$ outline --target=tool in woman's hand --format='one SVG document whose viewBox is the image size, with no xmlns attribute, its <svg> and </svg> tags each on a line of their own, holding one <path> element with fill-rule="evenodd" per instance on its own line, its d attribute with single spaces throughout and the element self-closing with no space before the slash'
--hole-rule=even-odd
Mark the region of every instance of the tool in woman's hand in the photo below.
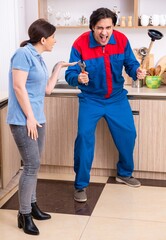
<svg viewBox="0 0 166 240">
<path fill-rule="evenodd" d="M 86 65 L 84 61 L 83 62 L 79 61 L 78 62 L 79 67 L 80 65 L 81 71 L 81 72 L 87 74 L 85 70 Z M 88 83 L 85 83 L 85 85 L 88 85 Z"/>
</svg>

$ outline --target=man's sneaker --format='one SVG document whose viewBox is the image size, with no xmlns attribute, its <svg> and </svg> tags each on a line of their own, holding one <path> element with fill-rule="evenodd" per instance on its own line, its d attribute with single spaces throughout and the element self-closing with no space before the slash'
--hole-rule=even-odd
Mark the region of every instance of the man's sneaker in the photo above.
<svg viewBox="0 0 166 240">
<path fill-rule="evenodd" d="M 117 182 L 126 184 L 127 185 L 131 187 L 140 187 L 141 185 L 141 184 L 138 180 L 131 176 L 132 177 L 125 177 L 117 176 L 116 179 Z"/>
<path fill-rule="evenodd" d="M 87 200 L 87 198 L 86 189 L 76 189 L 74 193 L 74 200 L 78 202 L 86 202 Z"/>
</svg>

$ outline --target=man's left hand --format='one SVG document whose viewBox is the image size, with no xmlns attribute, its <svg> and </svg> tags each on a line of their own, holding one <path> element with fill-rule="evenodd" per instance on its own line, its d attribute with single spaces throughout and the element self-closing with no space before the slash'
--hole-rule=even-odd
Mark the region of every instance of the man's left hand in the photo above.
<svg viewBox="0 0 166 240">
<path fill-rule="evenodd" d="M 146 77 L 147 73 L 146 69 L 144 69 L 138 68 L 137 71 L 137 79 L 144 79 Z"/>
</svg>

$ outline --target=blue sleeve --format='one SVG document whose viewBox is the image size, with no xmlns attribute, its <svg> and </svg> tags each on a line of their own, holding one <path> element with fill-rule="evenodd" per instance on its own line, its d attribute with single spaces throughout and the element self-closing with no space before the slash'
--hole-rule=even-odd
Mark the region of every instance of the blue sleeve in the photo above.
<svg viewBox="0 0 166 240">
<path fill-rule="evenodd" d="M 80 85 L 78 81 L 78 75 L 80 74 L 81 70 L 78 64 L 74 65 L 76 66 L 72 66 L 68 67 L 68 68 L 65 73 L 65 78 L 69 85 L 74 86 L 78 86 Z M 77 61 L 81 60 L 81 56 L 79 52 L 78 52 L 73 46 L 71 50 L 69 62 L 79 62 Z"/>
<path fill-rule="evenodd" d="M 15 53 L 12 58 L 11 61 L 11 65 L 12 69 L 17 69 L 22 70 L 28 72 L 29 72 L 30 67 L 31 65 L 26 53 L 23 48 L 19 48 Z"/>
<path fill-rule="evenodd" d="M 124 65 L 126 73 L 131 77 L 132 77 L 133 80 L 136 80 L 137 78 L 136 70 L 140 67 L 140 63 L 137 60 L 131 48 L 129 41 L 128 40 L 125 50 L 125 58 Z"/>
</svg>

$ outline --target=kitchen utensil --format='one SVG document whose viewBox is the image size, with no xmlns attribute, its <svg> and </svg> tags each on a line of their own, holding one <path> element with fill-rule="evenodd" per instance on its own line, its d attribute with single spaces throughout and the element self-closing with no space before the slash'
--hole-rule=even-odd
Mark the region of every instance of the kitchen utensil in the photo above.
<svg viewBox="0 0 166 240">
<path fill-rule="evenodd" d="M 136 79 L 138 80 L 133 81 L 135 80 L 132 80 L 132 87 L 135 88 L 139 88 L 143 87 L 143 80 L 141 79 Z"/>
<path fill-rule="evenodd" d="M 147 54 L 148 50 L 146 47 L 143 47 L 139 49 L 138 52 L 141 56 L 141 61 L 140 65 L 142 66 L 144 59 Z"/>
<path fill-rule="evenodd" d="M 141 26 L 148 26 L 149 24 L 149 22 L 150 16 L 145 14 L 143 14 L 140 16 L 140 20 Z"/>
<path fill-rule="evenodd" d="M 162 83 L 166 84 L 166 69 L 161 76 L 162 78 Z"/>
<path fill-rule="evenodd" d="M 162 66 L 158 65 L 157 66 L 155 69 L 155 76 L 159 76 L 159 75 L 161 71 L 161 67 Z"/>
<path fill-rule="evenodd" d="M 79 67 L 80 65 L 81 71 L 82 73 L 86 73 L 85 69 L 86 67 L 86 65 L 84 61 L 83 62 L 79 61 L 78 62 Z M 85 83 L 85 85 L 88 85 L 88 83 Z"/>
<path fill-rule="evenodd" d="M 160 15 L 159 16 L 159 25 L 161 26 L 165 26 L 166 24 L 166 19 L 164 15 L 162 14 Z"/>
<path fill-rule="evenodd" d="M 162 59 L 161 57 L 157 63 L 157 65 L 160 65 L 161 66 L 161 70 L 160 75 L 162 78 L 162 83 L 166 84 L 166 56 L 163 56 Z"/>
<path fill-rule="evenodd" d="M 146 68 L 146 60 L 149 55 L 150 52 L 154 41 L 156 40 L 160 40 L 163 36 L 164 35 L 160 32 L 154 29 L 149 29 L 148 32 L 148 34 L 151 39 L 151 41 L 145 57 L 142 59 L 141 67 L 144 69 Z M 144 83 L 144 79 L 141 79 L 143 83 L 143 84 L 137 86 L 141 87 Z M 132 83 L 132 87 L 135 87 L 134 83 Z"/>
<path fill-rule="evenodd" d="M 144 69 L 145 67 L 145 65 L 147 57 L 149 54 L 151 50 L 153 44 L 155 40 L 160 40 L 163 36 L 163 34 L 157 30 L 153 29 L 148 29 L 148 34 L 151 39 L 150 45 L 149 45 L 147 53 L 143 61 L 142 66 Z"/>
<path fill-rule="evenodd" d="M 55 18 L 57 21 L 56 25 L 59 26 L 60 26 L 60 20 L 62 16 L 61 17 L 61 13 L 62 12 L 59 11 L 55 12 Z"/>
<path fill-rule="evenodd" d="M 153 26 L 158 26 L 160 22 L 159 15 L 157 14 L 153 14 L 150 18 L 150 24 Z"/>
<path fill-rule="evenodd" d="M 155 74 L 155 69 L 156 68 L 152 67 L 151 68 L 147 70 L 147 75 L 152 76 L 156 75 Z"/>
<path fill-rule="evenodd" d="M 69 24 L 69 20 L 71 17 L 71 15 L 69 11 L 65 11 L 67 12 L 64 12 L 63 16 L 65 21 L 65 25 L 68 26 Z"/>
<path fill-rule="evenodd" d="M 161 57 L 157 63 L 157 65 L 160 65 L 161 66 L 161 70 L 160 75 L 162 75 L 162 74 L 166 69 L 166 55 L 162 57 L 162 59 Z"/>
<path fill-rule="evenodd" d="M 144 47 L 143 47 L 138 50 L 138 54 L 142 56 L 141 57 L 140 67 L 142 67 L 144 60 L 145 56 L 146 57 L 148 49 Z M 144 83 L 143 79 L 136 79 L 138 80 L 133 81 L 135 80 L 132 81 L 132 87 L 135 88 L 139 88 L 143 87 Z"/>
<path fill-rule="evenodd" d="M 158 66 L 154 68 L 155 67 L 151 67 L 151 68 L 147 70 L 147 75 L 150 76 L 159 76 L 161 71 L 161 66 L 160 65 L 156 65 Z"/>
<path fill-rule="evenodd" d="M 85 69 L 86 65 L 84 61 L 83 62 L 79 61 L 78 62 L 79 67 L 80 66 L 82 73 L 85 73 Z"/>
</svg>

